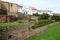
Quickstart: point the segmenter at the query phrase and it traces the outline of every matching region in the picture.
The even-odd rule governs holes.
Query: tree
[[[33,16],[39,16],[41,15],[37,13],[33,13]]]
[[[51,19],[56,21],[60,21],[60,17],[56,15],[53,15],[51,18]]]
[[[42,13],[44,14],[40,15],[38,19],[40,20],[41,19],[47,19],[51,16],[50,15],[46,13]]]
[[[23,16],[19,15],[18,18],[18,20],[22,20],[23,18]]]

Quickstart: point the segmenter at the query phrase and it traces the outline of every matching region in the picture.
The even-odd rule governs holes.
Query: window
[[[11,6],[12,8],[12,3]]]

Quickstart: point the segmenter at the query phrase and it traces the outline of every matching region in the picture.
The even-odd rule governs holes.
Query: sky
[[[1,1],[6,1],[19,4],[19,5],[23,5],[27,7],[32,6],[38,8],[36,9],[45,10],[49,10],[56,11],[60,12],[60,0],[3,0]]]

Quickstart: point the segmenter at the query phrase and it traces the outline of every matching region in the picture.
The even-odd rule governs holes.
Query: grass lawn
[[[54,27],[49,28],[46,30],[42,32],[30,37],[25,39],[26,40],[60,40],[60,23],[58,24],[52,26]]]
[[[5,23],[0,23],[0,26],[8,26],[19,25],[24,25],[28,22],[26,21],[17,21],[13,22],[9,22]]]

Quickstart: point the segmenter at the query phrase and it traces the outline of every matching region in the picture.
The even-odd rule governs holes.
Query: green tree
[[[39,16],[41,15],[37,13],[33,13],[33,16]]]
[[[60,17],[56,15],[53,15],[51,18],[51,19],[56,21],[60,21]]]
[[[39,16],[38,20],[45,19],[47,19],[51,16],[49,14],[45,13],[43,13],[43,14]]]
[[[18,18],[18,20],[22,20],[23,18],[23,16],[19,15]]]

